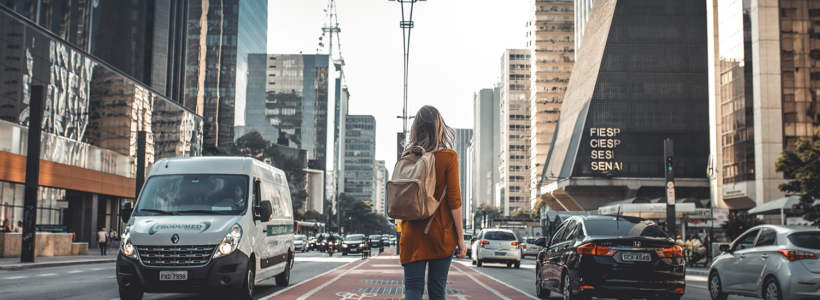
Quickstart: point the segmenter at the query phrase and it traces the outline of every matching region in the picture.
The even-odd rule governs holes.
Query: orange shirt
[[[460,208],[462,204],[460,192],[458,168],[458,157],[454,150],[448,149],[434,153],[437,182],[434,195],[436,199],[440,199],[446,183],[447,189],[446,197],[441,203],[439,210],[433,217],[434,219],[429,230],[428,234],[423,234],[429,220],[405,220],[401,221],[402,232],[400,240],[400,260],[401,264],[422,260],[438,259],[453,255],[458,239],[451,210]]]

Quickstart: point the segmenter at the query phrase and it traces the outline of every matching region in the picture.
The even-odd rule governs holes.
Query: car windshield
[[[811,249],[820,250],[820,232],[798,232],[800,233],[795,233],[788,236],[788,239],[795,245],[802,248],[806,248]]]
[[[609,236],[628,237],[632,236],[659,237],[668,238],[668,235],[659,227],[653,223],[644,221],[637,221],[621,219],[617,220],[613,217],[612,219],[591,219],[584,222],[587,234],[593,236]]]
[[[530,239],[526,239],[526,243],[529,244],[533,244],[535,243],[535,239],[531,238]]]
[[[491,232],[486,232],[484,236],[484,239],[491,240],[507,240],[512,241],[516,240],[515,236],[511,233],[506,232],[490,231]]]
[[[352,236],[348,236],[345,240],[347,242],[360,242],[362,241],[364,236],[362,235],[350,235]]]
[[[294,240],[298,241],[302,241],[304,238],[305,237],[299,236],[294,236]]]
[[[154,176],[148,179],[141,193],[135,209],[135,215],[143,216],[162,215],[238,215],[244,213],[247,207],[248,177],[240,175],[192,174],[190,175],[174,175]]]
[[[372,240],[379,240],[381,237],[381,235],[371,235],[368,237]]]
[[[464,236],[464,240],[468,240],[472,239],[472,235],[466,234]]]

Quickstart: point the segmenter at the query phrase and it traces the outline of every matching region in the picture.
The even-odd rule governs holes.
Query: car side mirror
[[[477,239],[476,238],[473,238],[469,240],[471,241],[469,242],[474,243]]]
[[[730,245],[726,245],[724,244],[719,246],[719,250],[725,252],[732,252]]]
[[[127,201],[122,204],[122,205],[120,213],[120,216],[123,223],[128,223],[133,212],[133,209],[131,201]]]
[[[260,220],[264,222],[268,221],[271,219],[272,211],[272,207],[270,201],[266,200],[260,202],[260,204],[257,208],[258,215],[254,217],[256,218],[254,219]]]
[[[544,238],[538,238],[537,240],[536,238],[535,244],[536,246],[545,247],[546,247],[546,239]]]

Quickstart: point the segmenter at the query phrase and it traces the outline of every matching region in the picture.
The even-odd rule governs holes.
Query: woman
[[[400,261],[404,268],[406,300],[421,300],[424,293],[425,279],[425,270],[429,268],[427,279],[427,292],[430,300],[445,299],[445,287],[453,254],[457,245],[459,250],[456,258],[465,258],[467,249],[462,238],[457,238],[463,236],[461,198],[459,186],[458,161],[456,152],[452,150],[454,135],[453,130],[447,126],[436,108],[429,106],[423,106],[416,115],[402,156],[434,152],[436,176],[437,180],[434,196],[439,200],[446,186],[447,190],[446,197],[441,203],[427,234],[423,233],[429,220],[405,220],[401,222],[402,232],[400,239]]]
[[[106,252],[107,240],[108,240],[105,228],[100,228],[102,229],[98,232],[97,233],[98,241],[98,245],[100,249],[101,252],[101,256],[106,256]]]
[[[111,228],[109,233],[108,234],[109,247],[108,249],[110,250],[114,250],[115,248],[115,242],[117,239],[117,234],[114,229],[115,228]]]

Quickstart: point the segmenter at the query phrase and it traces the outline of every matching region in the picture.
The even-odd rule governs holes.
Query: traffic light
[[[673,173],[673,158],[672,156],[668,156],[667,159],[667,172]]]
[[[666,139],[668,140],[664,140],[664,149],[665,169],[665,173],[666,181],[670,181],[674,180],[674,161],[673,144],[672,140]]]

